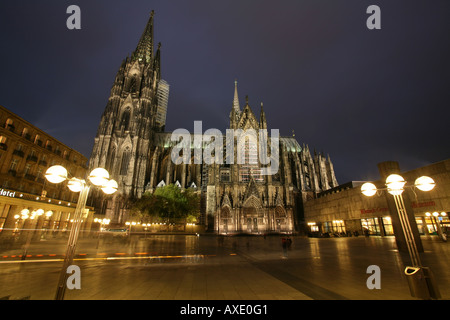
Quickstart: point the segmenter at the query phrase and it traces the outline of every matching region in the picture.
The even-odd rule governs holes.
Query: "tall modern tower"
[[[89,168],[104,167],[119,184],[119,192],[112,198],[105,198],[99,193],[93,194],[91,204],[112,219],[113,222],[121,223],[126,205],[126,200],[130,197],[140,197],[143,192],[144,182],[148,160],[150,142],[155,131],[160,131],[165,121],[165,109],[163,123],[158,118],[158,106],[164,105],[167,110],[167,101],[158,102],[158,92],[167,92],[168,84],[161,79],[161,43],[154,51],[154,11],[152,11],[148,22],[136,48],[131,55],[123,60],[115,78],[107,104],[100,121],[89,163]],[[168,95],[159,94],[160,97],[167,99]]]

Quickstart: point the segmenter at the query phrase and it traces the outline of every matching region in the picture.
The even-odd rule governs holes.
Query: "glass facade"
[[[343,220],[335,220],[331,221],[328,221],[323,223],[323,228],[322,228],[324,233],[344,233],[346,232],[345,225]],[[312,228],[311,229],[311,231],[314,231]]]
[[[362,231],[364,232],[362,233],[367,232],[372,235],[381,235],[381,233],[380,226],[378,222],[378,218],[364,218],[366,219],[361,219]]]
[[[393,227],[392,225],[392,221],[390,217],[383,217],[382,219],[384,231],[385,236],[386,235],[394,235]]]

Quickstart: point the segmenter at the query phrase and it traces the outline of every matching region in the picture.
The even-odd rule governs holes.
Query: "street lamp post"
[[[433,189],[436,184],[432,178],[424,176],[417,178],[413,186],[406,185],[406,182],[403,177],[397,174],[391,174],[386,179],[386,188],[378,189],[373,183],[364,183],[361,187],[361,191],[364,195],[369,197],[374,195],[378,191],[385,190],[394,197],[395,204],[399,218],[402,230],[404,234],[408,250],[413,266],[421,267],[421,263],[417,247],[407,214],[406,209],[402,195],[405,187],[415,187],[422,191],[429,191]]]
[[[386,179],[386,188],[378,189],[373,183],[364,183],[361,187],[361,192],[366,196],[373,196],[379,191],[386,190],[389,194],[393,195],[395,204],[399,218],[401,227],[405,238],[409,254],[413,267],[406,267],[405,274],[412,277],[408,277],[411,293],[413,296],[425,298],[426,299],[431,297],[436,298],[441,297],[431,271],[428,267],[423,267],[421,263],[419,253],[409,221],[404,201],[402,195],[405,187],[415,187],[422,191],[431,191],[436,184],[432,178],[425,176],[420,177],[416,179],[414,185],[407,185],[403,177],[397,174],[391,174]]]
[[[57,165],[49,168],[46,172],[45,176],[48,181],[52,183],[59,183],[68,180],[68,187],[71,191],[80,193],[75,211],[74,217],[67,244],[65,257],[58,284],[55,300],[63,300],[68,276],[67,268],[72,264],[77,242],[82,220],[82,216],[84,211],[91,186],[99,186],[105,194],[111,194],[117,191],[118,186],[116,181],[112,179],[109,179],[109,174],[104,168],[97,168],[91,171],[86,180],[73,177],[69,179],[67,171],[64,167]]]

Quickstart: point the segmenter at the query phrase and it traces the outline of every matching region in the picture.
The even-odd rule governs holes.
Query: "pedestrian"
[[[289,236],[286,241],[287,247],[287,249],[290,249],[292,242],[291,238]]]
[[[224,237],[223,235],[219,235],[218,239],[218,243],[220,247],[221,246],[222,247],[224,243]]]
[[[287,258],[287,248],[288,246],[286,238],[283,237],[282,240],[283,256],[283,258]]]
[[[237,243],[235,239],[232,244],[233,251],[235,252],[237,249]]]
[[[366,228],[364,230],[364,235],[367,237],[369,237],[369,230],[370,229]]]

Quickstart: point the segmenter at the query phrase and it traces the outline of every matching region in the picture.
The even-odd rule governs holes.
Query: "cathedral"
[[[244,138],[244,145],[234,137],[231,142],[223,138],[222,150],[243,154],[244,162],[228,162],[202,163],[193,159],[197,151],[206,149],[205,139],[199,144],[189,144],[191,161],[175,163],[171,154],[177,142],[172,133],[164,131],[169,93],[169,84],[161,78],[161,43],[154,52],[153,24],[155,15],[153,11],[134,52],[122,62],[113,84],[107,104],[101,118],[89,163],[89,168],[104,167],[119,184],[119,190],[112,196],[105,196],[98,192],[93,194],[91,201],[97,212],[106,215],[113,223],[122,224],[126,222],[129,199],[140,198],[144,192],[152,192],[163,185],[174,184],[183,189],[192,188],[200,195],[201,203],[200,219],[197,223],[205,226],[206,230],[224,234],[245,233],[298,232],[303,226],[303,203],[316,197],[318,193],[338,186],[330,157],[316,152],[311,153],[308,146],[300,145],[294,136],[268,140],[268,146],[276,143],[277,155],[277,169],[271,174],[263,174],[264,165],[253,159],[258,159],[260,138],[256,138],[256,146]],[[257,133],[268,130],[268,123],[261,103],[258,117],[251,108],[247,96],[241,109],[237,81],[234,82],[234,97],[230,101],[230,124],[228,129],[243,132],[256,132],[256,137],[262,137]],[[196,137],[191,133],[193,142]]]

